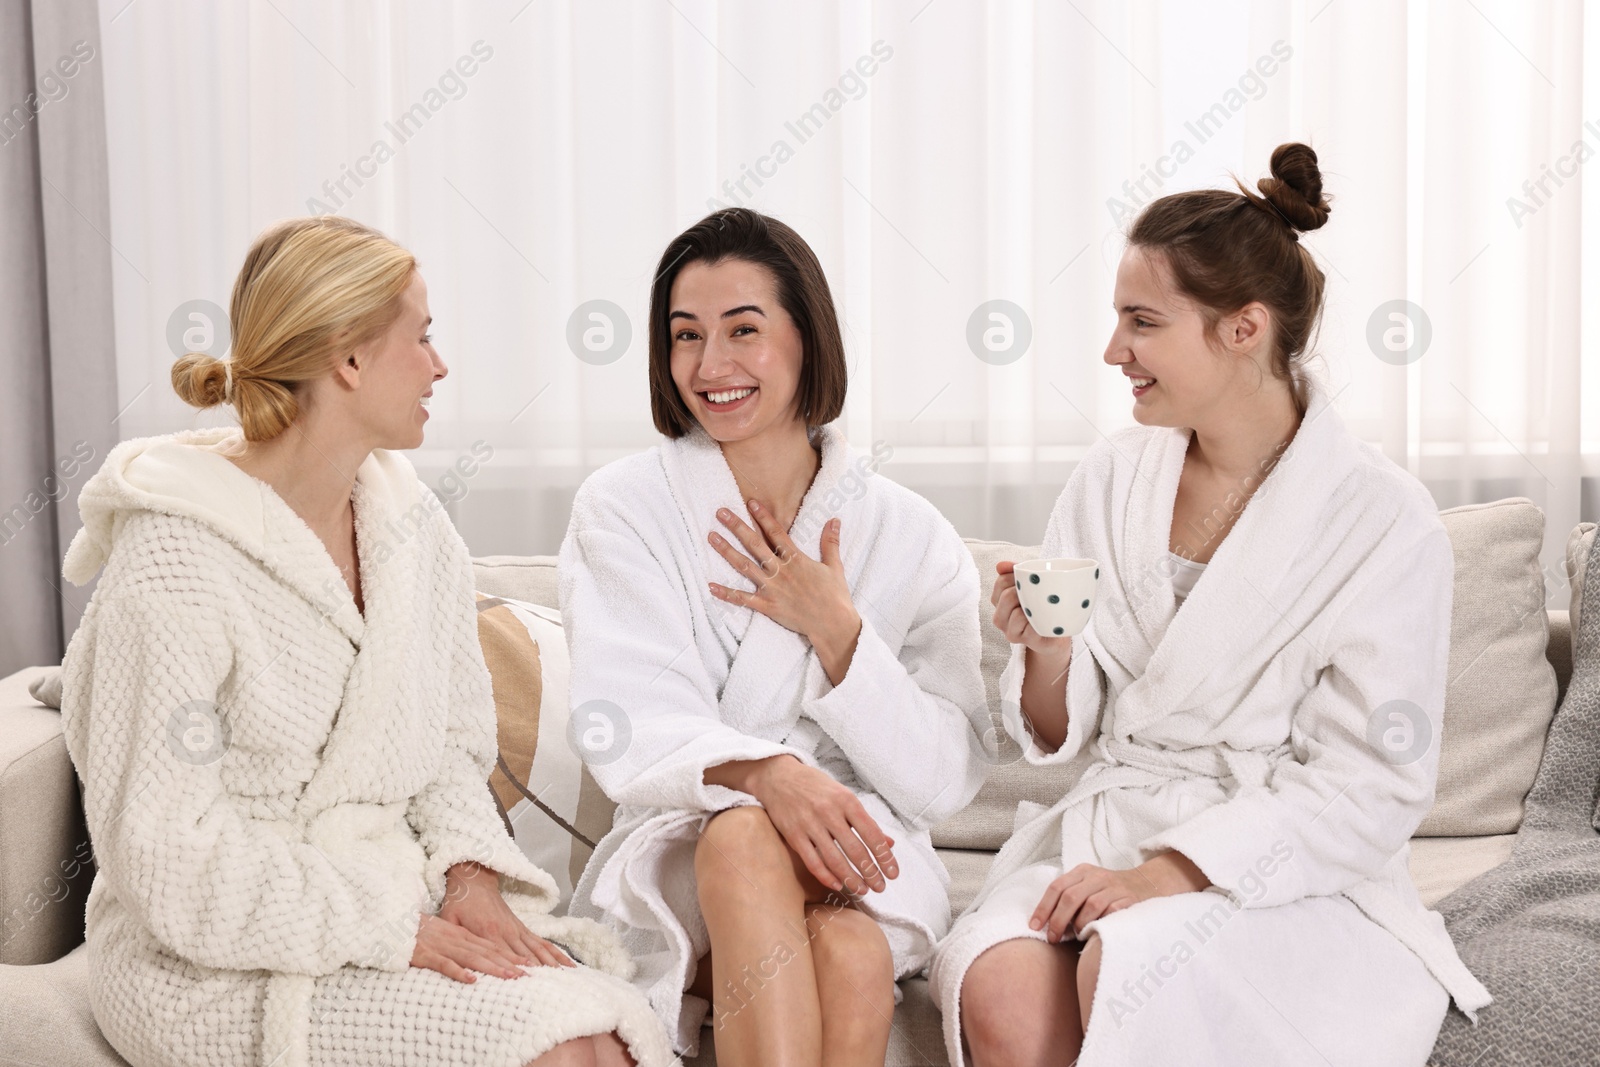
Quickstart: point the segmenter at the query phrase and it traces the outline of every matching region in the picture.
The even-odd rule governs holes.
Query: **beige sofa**
[[[1436,805],[1411,842],[1410,867],[1423,898],[1429,905],[1508,856],[1524,798],[1537,769],[1547,728],[1570,673],[1571,653],[1567,610],[1547,611],[1538,555],[1543,536],[1543,514],[1530,501],[1516,499],[1444,511],[1457,559],[1450,676]],[[0,1063],[63,1067],[124,1064],[96,1030],[86,999],[89,975],[81,946],[84,898],[91,872],[76,783],[63,743],[58,714],[29,697],[27,686],[47,668],[32,668],[0,680]],[[934,831],[933,840],[952,877],[952,907],[958,912],[973,898],[993,855],[1010,833],[1019,800],[1047,803],[1063,792],[1056,771],[1027,766],[1013,746],[1002,757],[974,804]],[[905,1000],[896,1011],[888,1065],[946,1064],[939,1021],[921,977],[902,982]],[[498,556],[476,560],[479,587],[483,592],[555,606],[554,558]],[[990,623],[986,596],[977,609],[985,636],[982,666],[995,715],[997,680],[1008,650]],[[1035,550],[1000,542],[967,541],[988,590],[997,560],[1032,558]],[[698,1063],[715,1063],[707,1031],[707,1050]]]

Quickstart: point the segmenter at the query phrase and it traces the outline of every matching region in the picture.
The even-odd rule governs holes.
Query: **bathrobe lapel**
[[[715,529],[743,552],[737,541],[716,516],[717,508],[726,507],[752,528],[759,529],[748,510],[720,445],[697,425],[689,435],[663,443],[662,450],[669,488],[685,522],[691,552],[700,562],[700,587],[689,594],[703,599],[709,616],[726,627],[735,647],[729,672],[718,699],[720,720],[744,733],[776,742],[788,736],[800,716],[806,665],[812,648],[806,639],[751,608],[726,603],[711,595],[705,582],[712,581],[730,588],[745,589],[751,584],[708,543],[708,533]],[[840,515],[848,526],[853,500],[841,493],[842,502],[830,509],[824,502],[850,468],[850,453],[842,433],[832,425],[812,429],[812,440],[821,444],[821,466],[800,507],[791,534],[802,551],[818,559],[820,530],[827,517]],[[852,572],[851,557],[860,553],[843,548],[847,574]]]
[[[324,746],[322,759],[300,799],[299,812],[306,819],[343,802],[388,802],[404,799],[390,796],[395,755],[429,737],[427,714],[430,694],[424,691],[421,675],[449,652],[427,646],[429,628],[418,624],[426,615],[418,601],[437,562],[426,557],[429,538],[415,536],[420,515],[406,515],[413,506],[422,507],[416,482],[386,456],[375,452],[360,468],[352,497],[364,612],[358,612],[346,583],[318,537],[303,523],[285,536],[283,556],[303,561],[300,583],[316,583],[325,603],[339,606],[324,616],[325,624],[349,638],[356,649],[337,716]]]
[[[1313,533],[1311,523],[1357,459],[1337,412],[1319,387],[1294,438],[1248,502],[1179,611],[1172,585],[1172,567],[1167,557],[1177,486],[1193,430],[1184,428],[1151,437],[1124,482],[1126,525],[1120,535],[1124,547],[1114,564],[1121,609],[1094,615],[1095,637],[1117,661],[1127,665],[1135,678],[1118,697],[1110,731],[1123,739],[1176,710],[1201,705],[1239,680],[1225,669],[1251,649],[1259,649],[1272,629],[1284,622],[1281,606],[1294,600],[1280,586]]]
[[[112,537],[113,506],[136,507],[201,521],[265,567],[274,578],[312,604],[336,631],[358,646],[365,627],[343,579],[320,540],[300,518],[270,487],[242,470],[214,448],[238,448],[243,434],[236,426],[182,431],[162,440],[123,442],[106,461],[113,464],[120,449],[137,447],[141,450],[126,468],[124,481],[102,480],[84,488],[101,507],[89,507],[93,520],[74,539],[63,568],[70,581],[87,581],[104,562]],[[375,472],[379,460],[368,459]]]

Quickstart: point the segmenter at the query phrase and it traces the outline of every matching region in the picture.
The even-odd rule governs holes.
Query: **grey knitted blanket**
[[[1600,539],[1591,545],[1571,681],[1550,729],[1545,750],[1509,860],[1447,896],[1437,905],[1465,963],[1487,987],[1495,1000],[1480,1011],[1476,1028],[1453,1004],[1446,1014],[1430,1063],[1442,1067],[1589,1067],[1600,1062],[1600,819],[1596,794],[1600,775]]]

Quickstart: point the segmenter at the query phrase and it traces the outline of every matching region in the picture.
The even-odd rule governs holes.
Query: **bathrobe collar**
[[[721,720],[741,731],[767,740],[782,741],[799,718],[806,663],[811,647],[807,639],[754,610],[721,601],[703,587],[689,593],[706,599],[711,617],[726,626],[738,648],[719,698]],[[757,529],[719,444],[697,424],[687,436],[662,442],[661,451],[670,493],[684,521],[692,550],[700,552],[706,579],[736,590],[751,586],[707,541],[708,533],[715,529],[741,552],[745,551],[715,514],[723,506],[751,527]],[[842,431],[834,424],[810,428],[808,438],[821,448],[821,465],[801,504],[790,532],[802,552],[820,559],[820,532],[829,518],[839,517],[843,524],[841,555],[847,575],[855,573],[853,563],[863,552],[860,539],[852,536],[852,520],[867,492],[852,496],[838,487],[852,469],[852,455]]]
[[[1322,384],[1313,380],[1307,413],[1287,449],[1247,503],[1179,611],[1168,553],[1178,483],[1193,431],[1189,428],[1169,428],[1149,435],[1132,461],[1128,500],[1118,541],[1126,550],[1103,575],[1114,581],[1086,628],[1091,640],[1124,666],[1135,679],[1118,698],[1114,734],[1124,738],[1176,709],[1203,703],[1213,688],[1238,681],[1212,665],[1231,662],[1235,650],[1254,648],[1281,619],[1273,605],[1293,601],[1293,592],[1280,587],[1296,557],[1313,534],[1312,524],[1325,518],[1329,498],[1359,460],[1357,448]]]
[[[316,606],[328,623],[359,647],[368,625],[322,540],[270,486],[242,470],[222,454],[242,445],[242,429],[223,426],[134,439],[118,444],[80,493],[79,508],[84,524],[69,546],[62,574],[76,585],[86,584],[109,558],[119,524],[137,511],[147,510],[198,520],[267,568],[277,579]],[[396,453],[375,449],[359,468],[352,496],[364,602],[368,619],[379,607],[406,610],[402,604],[383,605],[386,598],[407,599],[409,583],[400,577],[406,566],[404,550],[422,516],[408,511],[420,502],[419,483],[409,462]]]

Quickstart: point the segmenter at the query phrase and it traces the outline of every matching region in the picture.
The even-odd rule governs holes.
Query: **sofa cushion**
[[[611,827],[615,805],[602,792],[579,757],[569,727],[570,662],[559,614],[554,608],[503,597],[486,598],[478,593],[480,639],[494,688],[502,763],[491,776],[490,784],[522,852],[553,876],[565,903],[598,841]]]
[[[1424,905],[1430,908],[1454,891],[1509,858],[1516,839],[1514,834],[1474,837],[1413,837],[1410,842],[1409,870]]]
[[[497,725],[497,762],[489,777],[490,790],[503,817],[524,799],[539,746],[541,707],[545,693],[543,659],[538,635],[509,601],[479,592],[476,597],[478,637],[483,657],[490,675]],[[557,625],[554,631],[559,638],[561,631]]]
[[[556,562],[557,556],[534,556],[500,555],[474,557],[475,586],[478,591],[493,596],[522,601],[553,609],[559,609]]]
[[[87,948],[81,946],[55,962],[34,966],[0,966],[0,1059],[0,1063],[63,1067],[129,1067],[100,1033],[90,1007]]]
[[[1514,833],[1521,823],[1523,802],[1537,771],[1556,700],[1556,678],[1546,654],[1549,622],[1539,555],[1544,540],[1544,512],[1526,498],[1508,499],[1447,509],[1439,513],[1450,536],[1455,558],[1451,643],[1436,802],[1415,835],[1421,837],[1474,837]]]
[[[30,685],[53,668],[30,668],[0,679],[0,856],[0,964],[41,964],[59,958],[82,940],[85,902],[92,875],[92,865],[76,779],[62,734],[60,713],[39,705],[29,693]]]

